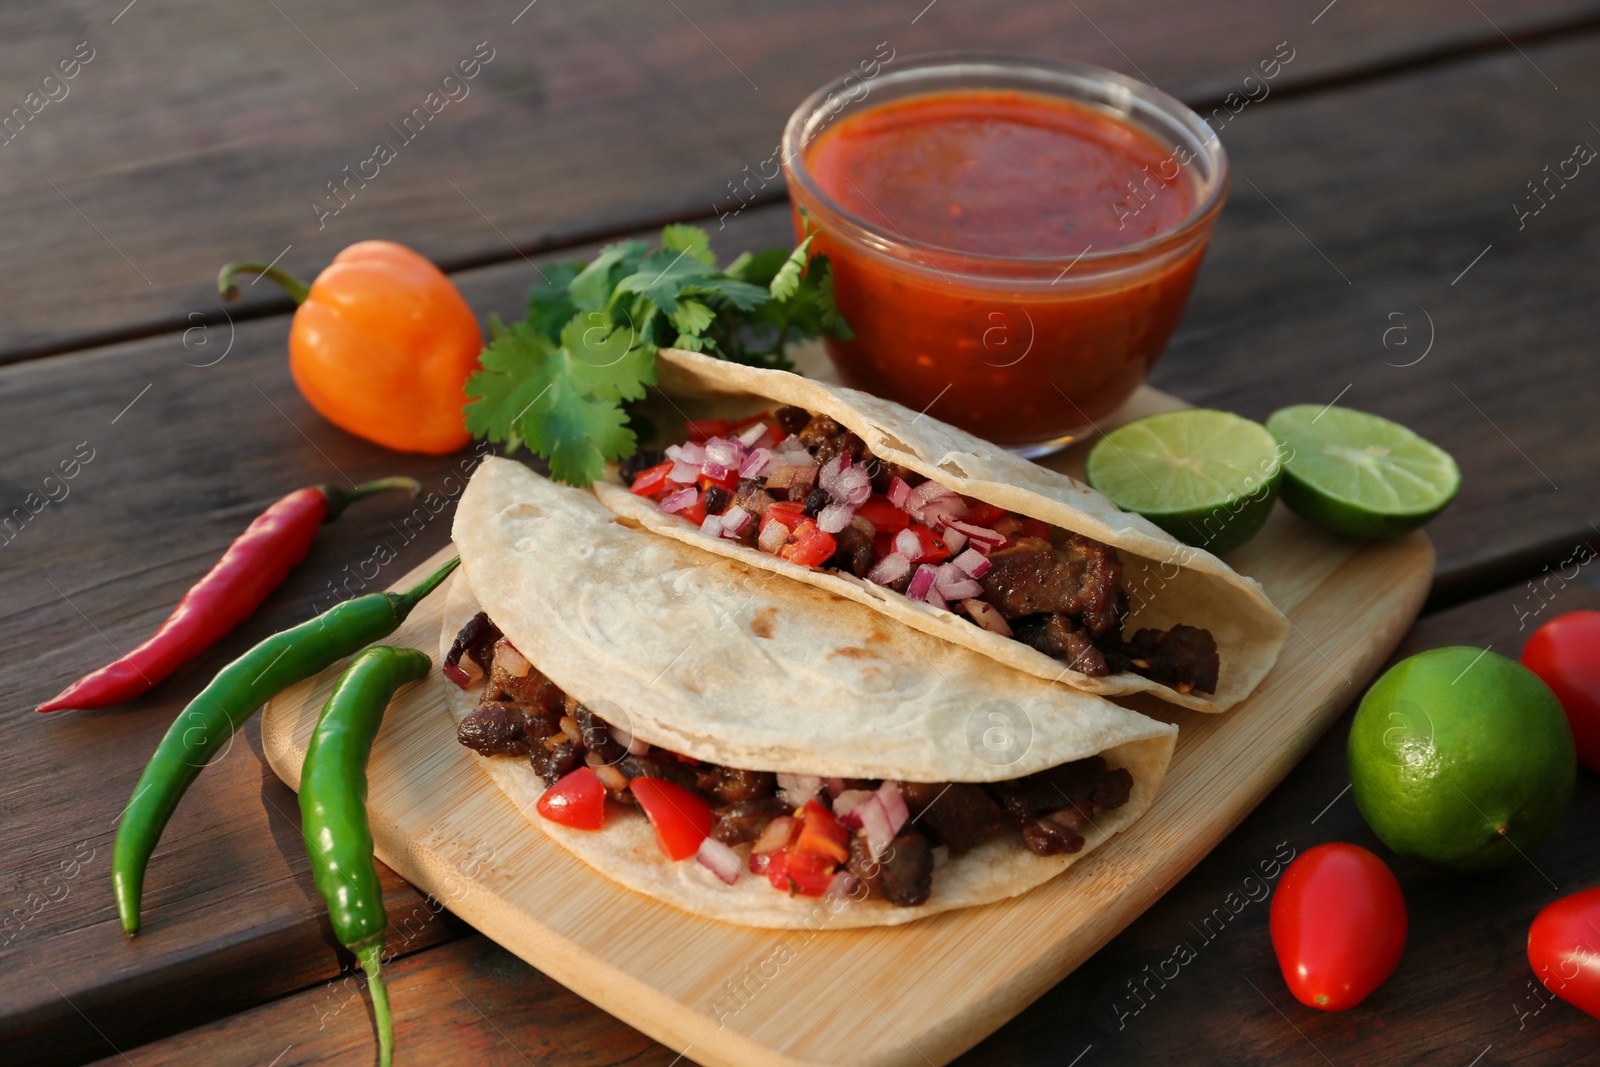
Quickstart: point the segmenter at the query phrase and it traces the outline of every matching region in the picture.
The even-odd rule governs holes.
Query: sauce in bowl
[[[1198,168],[1205,147],[1162,137],[1113,108],[1051,92],[1005,86],[934,88],[848,111],[818,126],[788,160],[792,202],[821,230],[814,247],[831,259],[838,305],[856,335],[852,341],[828,341],[829,352],[845,382],[964,427],[981,436],[1034,455],[1060,446],[1120,406],[1141,384],[1176,326],[1195,278],[1226,183],[1220,147]]]

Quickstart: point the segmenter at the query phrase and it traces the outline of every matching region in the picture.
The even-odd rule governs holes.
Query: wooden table
[[[347,242],[378,235],[405,241],[450,268],[476,312],[515,315],[537,264],[678,218],[707,224],[723,254],[789,239],[783,189],[753,179],[802,95],[886,45],[896,54],[979,47],[1085,59],[1148,79],[1213,117],[1233,158],[1236,182],[1186,318],[1153,382],[1185,399],[1262,417],[1283,403],[1336,400],[1401,419],[1453,452],[1467,479],[1460,499],[1432,526],[1440,567],[1429,608],[1400,653],[1466,642],[1514,655],[1538,621],[1600,602],[1594,568],[1555,576],[1599,532],[1595,263],[1600,260],[1600,176],[1585,170],[1532,206],[1529,189],[1583,142],[1600,143],[1600,4],[1578,0],[1040,3],[975,0],[769,5],[691,0],[480,5],[275,3],[114,2],[0,10],[0,114],[18,106],[0,149],[7,224],[0,228],[0,490],[5,656],[0,700],[0,1044],[8,1063],[273,1064],[371,1061],[371,1023],[329,930],[302,854],[294,795],[267,770],[253,726],[201,778],[168,829],[146,888],[146,932],[130,943],[117,927],[107,873],[115,820],[155,739],[210,672],[266,633],[301,619],[382,542],[399,553],[375,582],[391,580],[447,541],[448,513],[418,531],[392,527],[378,506],[352,508],[262,611],[199,662],[129,709],[38,717],[30,708],[89,665],[141,639],[254,513],[292,486],[405,472],[436,489],[454,461],[394,456],[340,433],[308,410],[286,375],[287,302],[260,285],[223,309],[210,282],[224,260],[271,259],[308,276]],[[1345,791],[1345,719],[1229,839],[1100,954],[961,1061],[976,1064],[1572,1063],[1593,1054],[1598,1024],[1540,990],[1522,954],[1526,925],[1545,902],[1600,880],[1600,781],[1585,772],[1565,824],[1526,864],[1473,880],[1444,878],[1395,860],[1412,910],[1411,946],[1395,977],[1360,1008],[1337,1016],[1304,1010],[1287,995],[1268,947],[1265,901],[1245,906],[1164,986],[1145,981],[1264,859],[1331,839],[1376,845]],[[387,876],[398,1045],[407,1063],[670,1064],[694,1059],[628,1030]],[[370,181],[329,193],[458,63],[479,50],[480,74]],[[1265,97],[1240,106],[1245,76],[1276,53],[1292,53]],[[65,489],[43,479],[75,454],[82,463]],[[75,78],[39,85],[63,61],[76,59]]]

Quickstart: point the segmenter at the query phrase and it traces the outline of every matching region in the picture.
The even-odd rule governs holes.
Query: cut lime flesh
[[[1273,413],[1266,426],[1283,446],[1285,477],[1283,494],[1286,505],[1304,519],[1338,534],[1361,539],[1385,539],[1405,533],[1427,522],[1452,500],[1460,487],[1460,472],[1452,456],[1402,425],[1365,412],[1335,406],[1297,405]]]
[[[1220,554],[1240,546],[1254,536],[1266,521],[1283,477],[1276,440],[1262,426],[1239,416],[1211,409],[1192,409],[1148,417],[1110,432],[1094,446],[1086,462],[1086,475],[1090,485],[1125,510],[1139,513],[1183,542]]]

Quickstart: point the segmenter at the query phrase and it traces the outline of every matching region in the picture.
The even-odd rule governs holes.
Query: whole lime
[[[1577,766],[1573,738],[1559,701],[1538,677],[1518,663],[1490,651],[1469,647],[1444,647],[1412,656],[1390,668],[1367,692],[1356,713],[1349,740],[1348,759],[1354,798],[1366,821],[1381,840],[1396,853],[1440,870],[1467,872],[1495,869],[1532,850],[1553,832],[1573,793]]]

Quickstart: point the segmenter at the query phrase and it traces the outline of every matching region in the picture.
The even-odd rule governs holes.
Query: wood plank
[[[438,673],[396,695],[369,764],[369,803],[378,855],[499,943],[612,1013],[671,1046],[695,1045],[695,1059],[714,1065],[835,1063],[861,1066],[946,1062],[994,1029],[1100,947],[1221,839],[1292,767],[1399,641],[1422,602],[1432,572],[1433,552],[1423,534],[1367,546],[1333,538],[1279,512],[1236,561],[1289,617],[1296,630],[1273,671],[1251,696],[1224,715],[1185,712],[1146,698],[1134,702],[1142,711],[1179,723],[1182,733],[1168,774],[1150,812],[1064,875],[1020,897],[888,929],[807,929],[788,932],[751,929],[705,920],[627,891],[581,864],[532,826],[517,799],[493,790],[474,757],[457,743],[445,703],[452,685]],[[318,712],[340,671],[332,669],[275,697],[263,715],[262,738],[272,768],[294,785]],[[436,651],[450,596],[424,602],[391,641]],[[727,992],[741,971],[781,951],[781,977],[736,999]],[[869,996],[838,980],[850,971],[922,974],[916,985],[875,985]],[[1165,398],[1145,394],[1139,406],[1149,410]],[[1081,461],[1086,444],[1061,458]]]
[[[190,2],[133,7],[105,20],[19,8],[0,16],[1,113],[9,114],[85,39],[89,62],[27,121],[13,120],[0,181],[12,212],[0,238],[0,260],[19,266],[0,277],[0,360],[190,326],[190,313],[221,319],[211,280],[223,261],[283,255],[282,266],[310,275],[346,243],[380,233],[455,267],[511,257],[507,241],[528,252],[680,217],[706,216],[771,155],[788,112],[811,90],[873,56],[880,41],[901,55],[951,48],[1017,50],[1077,58],[1134,73],[1192,101],[1219,100],[1287,39],[1297,55],[1273,86],[1283,92],[1450,52],[1506,45],[1501,31],[1521,37],[1592,22],[1600,9],[1592,0],[1483,0],[1477,7],[1439,0],[1397,6],[1377,0],[1345,0],[1325,12],[1260,0],[1201,8],[1174,1],[1133,7],[1110,0],[1085,0],[1073,9],[1008,0],[897,7],[830,0],[770,13],[725,0],[461,8],[419,0],[383,5],[212,5]],[[481,41],[494,58],[425,124],[409,140],[395,130]],[[348,179],[348,206],[327,218],[312,207]],[[248,307],[287,307],[264,285],[251,289]],[[351,179],[382,140],[396,156]]]
[[[1600,880],[1600,777],[1581,771],[1573,804],[1553,840],[1531,854],[1532,864],[1468,880],[1445,878],[1391,857],[1367,830],[1344,788],[1347,712],[1288,777],[1226,840],[1124,932],[1000,1031],[956,1062],[985,1067],[1040,1064],[1177,1063],[1322,1064],[1318,1049],[1335,1064],[1436,1062],[1466,1064],[1494,1045],[1481,1062],[1555,1066],[1578,1062],[1593,1042],[1593,1020],[1534,988],[1523,950],[1526,926],[1546,902]],[[390,984],[397,1009],[399,1049],[422,1062],[522,1064],[522,1055],[549,1067],[623,1061],[664,1067],[695,1060],[695,1051],[654,1044],[481,937],[473,935],[401,961]],[[1291,1000],[1277,972],[1267,933],[1268,896],[1283,858],[1329,840],[1353,841],[1383,854],[1401,878],[1412,921],[1407,953],[1393,978],[1360,1007],[1338,1015],[1309,1010]],[[141,1067],[197,1062],[255,1066],[293,1042],[278,1067],[325,1062],[371,1049],[371,1024],[366,1015],[343,1011],[322,1032],[309,1025],[332,1004],[326,990],[316,988],[129,1052]],[[1579,580],[1557,591],[1543,614],[1518,631],[1517,590],[1504,591],[1420,621],[1394,657],[1463,642],[1516,654],[1532,626],[1560,611],[1600,608],[1600,580],[1585,571]],[[1191,945],[1196,958],[1176,968],[1170,961],[1178,944]]]
[[[0,744],[8,756],[0,800],[8,847],[0,853],[0,902],[10,922],[0,933],[0,1042],[32,1064],[79,1062],[105,1052],[107,1039],[124,1048],[337,976],[342,963],[304,861],[295,800],[264,764],[254,723],[200,778],[168,827],[146,882],[144,929],[131,943],[115,920],[108,866],[115,821],[166,724],[217,669],[263,636],[304,619],[344,595],[382,586],[447,542],[461,456],[441,459],[391,454],[336,430],[310,412],[288,378],[283,352],[284,318],[239,323],[230,348],[227,324],[188,337],[171,336],[74,356],[26,363],[0,372],[1,435],[8,461],[0,483],[11,526],[0,526],[0,570],[8,595],[0,622],[10,653],[0,668]],[[299,485],[373,477],[405,472],[450,501],[436,516],[390,496],[359,503],[320,533],[311,555],[250,621],[155,692],[123,709],[38,716],[30,709],[78,674],[144,639],[239,531],[272,500]],[[524,263],[519,271],[498,271],[471,290],[475,309],[515,316],[534,270]],[[432,915],[419,893],[386,874],[391,916]],[[768,214],[729,226],[740,246],[767,241],[781,221]],[[460,926],[429,918],[408,944],[413,948],[459,934]],[[50,489],[43,481],[77,453],[76,476]],[[383,569],[369,564],[381,543],[398,553]]]
[[[1547,548],[1556,562],[1589,527],[1592,382],[1582,375],[1594,305],[1570,286],[1594,260],[1592,202],[1578,185],[1528,225],[1533,245],[1500,244],[1453,289],[1447,285],[1482,245],[1427,254],[1458,219],[1476,226],[1508,214],[1506,198],[1551,157],[1566,115],[1537,94],[1537,74],[1509,55],[1368,88],[1347,111],[1317,97],[1243,116],[1228,138],[1236,163],[1336,259],[1355,251],[1377,286],[1364,302],[1338,298],[1342,285],[1274,212],[1245,200],[1247,184],[1238,184],[1185,328],[1155,380],[1190,400],[1264,413],[1316,391],[1330,399],[1352,379],[1339,373],[1362,344],[1373,362],[1347,400],[1393,414],[1454,450],[1468,471],[1464,496],[1432,526],[1445,583],[1490,559]],[[0,860],[7,912],[26,903],[78,842],[106,835],[159,731],[208,672],[270,630],[304,616],[329,575],[359,564],[388,533],[383,504],[363,504],[323,534],[313,556],[260,617],[186,675],[129,713],[41,721],[26,710],[108,650],[96,627],[122,647],[140,639],[257,509],[286,489],[315,479],[407,471],[438,487],[444,466],[380,453],[319,422],[295,395],[284,373],[282,319],[240,323],[229,356],[205,368],[225,346],[225,324],[204,334],[171,335],[7,369],[0,376],[3,503],[16,507],[84,439],[99,449],[61,502],[47,505],[0,554],[9,597],[3,624],[13,655],[0,670],[0,737],[10,760],[0,795],[11,847]],[[315,910],[262,843],[261,763],[222,764],[214,809],[179,812],[151,879],[187,971],[162,984],[171,956],[130,955],[113,923],[103,870],[31,920],[21,939],[0,951],[0,1004],[23,1008],[41,1056],[89,1054],[100,1040],[64,1000],[40,1001],[38,975],[48,973],[75,1002],[113,979],[150,990],[150,1011],[91,1015],[100,1023],[171,1030],[226,1008],[171,995],[178,988],[278,992],[337,973],[331,949],[307,971],[294,958],[256,958],[241,946],[315,922]],[[1379,366],[1388,310],[1382,285],[1437,312],[1428,284],[1454,295],[1505,251],[1497,283],[1459,305],[1467,317],[1418,367]],[[520,263],[462,275],[475,309],[513,314],[534,271]],[[1578,44],[1526,50],[1571,95],[1592,86]],[[749,210],[731,225],[726,251],[785,238],[784,212]],[[1563,489],[1551,492],[1519,454],[1461,403],[1449,382],[1458,382]],[[93,928],[58,968],[54,934],[78,926]],[[443,542],[432,528],[392,566],[402,568]],[[1315,177],[1316,197],[1291,204],[1282,193]],[[200,916],[181,901],[191,885],[210,909]],[[1453,152],[1451,137],[1480,138],[1477,154]],[[310,442],[255,391],[256,384],[310,437]],[[16,1039],[20,1030],[0,1017],[0,1037]],[[58,584],[92,624],[48,586]],[[1450,104],[1475,91],[1476,106]]]

